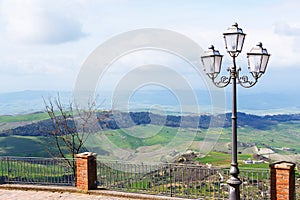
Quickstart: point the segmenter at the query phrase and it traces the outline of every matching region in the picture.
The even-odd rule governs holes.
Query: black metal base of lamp
[[[232,200],[240,200],[240,186],[242,183],[242,182],[238,177],[234,177],[232,176],[231,178],[227,180],[227,184],[228,183],[230,187],[229,188],[229,199]]]

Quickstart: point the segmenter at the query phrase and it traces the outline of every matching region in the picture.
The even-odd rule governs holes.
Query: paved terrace
[[[20,184],[22,185],[14,184],[0,184],[0,199],[3,200],[83,200],[81,199],[88,200],[129,200],[133,199],[158,200],[183,200],[182,198],[166,197],[161,197],[159,196],[128,193],[111,191],[98,189],[99,190],[91,190],[87,192],[80,191],[74,187],[62,186],[52,186],[44,185],[46,186],[36,185],[26,185]]]

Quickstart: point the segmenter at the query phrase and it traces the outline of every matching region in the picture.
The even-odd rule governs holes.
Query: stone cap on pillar
[[[279,169],[294,170],[294,169],[296,165],[296,164],[291,162],[285,161],[281,161],[279,162],[273,163],[269,165],[271,169],[272,168]]]
[[[95,157],[96,159],[97,154],[92,152],[82,152],[84,153],[76,154],[76,158],[84,158]]]

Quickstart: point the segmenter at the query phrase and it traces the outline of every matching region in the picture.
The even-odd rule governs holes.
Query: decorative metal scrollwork
[[[220,88],[223,88],[227,86],[231,81],[231,76],[227,77],[228,76],[221,76],[219,80],[217,82],[216,78],[218,77],[218,74],[214,73],[212,74],[207,74],[208,76],[212,81],[214,85]]]
[[[214,85],[220,88],[223,88],[230,84],[232,79],[236,78],[237,80],[237,84],[238,84],[245,88],[249,88],[255,85],[260,77],[261,77],[263,73],[251,72],[251,74],[253,78],[251,81],[247,75],[240,76],[240,74],[241,68],[236,69],[235,61],[234,59],[234,64],[232,68],[228,68],[229,74],[229,76],[222,76],[218,79],[220,80],[216,80],[219,74],[217,73],[206,74],[208,75],[208,76],[212,81]]]

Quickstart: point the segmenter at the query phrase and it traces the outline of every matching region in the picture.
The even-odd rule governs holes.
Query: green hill
[[[90,136],[85,146],[87,150],[97,152],[99,158],[120,159],[120,155],[124,154],[123,159],[141,160],[145,158],[149,160],[154,159],[157,161],[171,157],[190,149],[205,156],[209,152],[215,151],[227,153],[231,152],[231,127],[225,124],[223,128],[221,127],[212,128],[206,127],[205,123],[209,122],[209,116],[202,117],[202,127],[197,129],[191,128],[186,123],[182,128],[180,125],[180,117],[176,116],[167,116],[167,124],[152,124],[147,117],[147,113],[132,114],[135,118],[138,125],[133,125],[122,128],[113,125],[114,129],[106,129]],[[299,160],[298,155],[300,152],[300,130],[299,115],[256,116],[239,113],[238,144],[238,151],[247,155],[257,153],[256,151],[267,152],[273,152],[268,155],[271,159],[287,158]],[[48,150],[55,152],[55,146],[51,146],[49,142],[49,138],[39,133],[41,126],[48,126],[46,113],[36,113],[32,114],[17,116],[0,116],[0,124],[20,123],[26,121],[31,123],[31,124],[11,129],[7,132],[3,131],[0,135],[0,156],[34,156],[49,157]],[[195,116],[189,116],[192,121],[198,118]],[[226,114],[226,119],[230,114]]]

